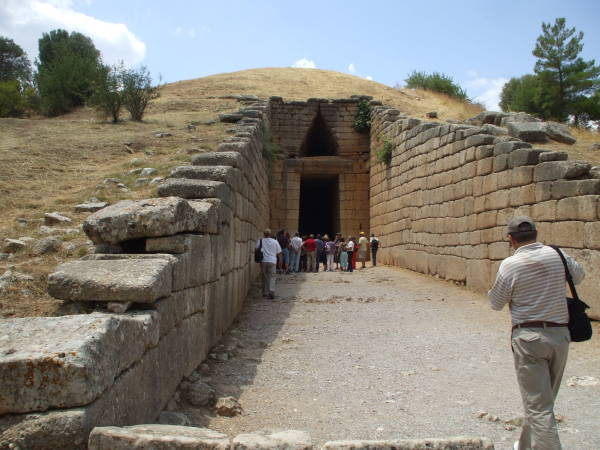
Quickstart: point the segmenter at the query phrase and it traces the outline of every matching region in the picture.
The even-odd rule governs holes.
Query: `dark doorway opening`
[[[300,192],[299,225],[299,231],[301,235],[308,234],[328,234],[330,238],[334,237],[336,232],[340,231],[339,214],[339,190],[338,175],[305,175],[301,177]]]
[[[330,128],[325,122],[320,110],[319,110],[308,131],[300,150],[301,157],[324,156],[334,156],[338,154],[338,144]]]

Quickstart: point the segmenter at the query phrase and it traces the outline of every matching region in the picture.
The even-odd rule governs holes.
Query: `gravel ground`
[[[233,395],[243,407],[243,414],[233,418],[221,417],[204,408],[182,408],[195,423],[230,435],[261,430],[298,429],[308,431],[316,444],[343,439],[398,439],[463,436],[491,437],[497,449],[510,449],[520,429],[504,422],[522,415],[509,344],[510,313],[490,311],[486,297],[450,283],[405,270],[386,267],[369,267],[352,273],[327,272],[278,276],[277,299],[269,300],[250,294],[245,308],[223,342],[239,342],[239,346],[227,362],[209,361],[209,382],[220,396]],[[570,377],[588,376],[600,380],[598,353],[600,346],[600,328],[596,323],[593,341],[573,344],[556,409],[563,419],[559,426],[564,449],[600,449],[600,384],[568,386]]]

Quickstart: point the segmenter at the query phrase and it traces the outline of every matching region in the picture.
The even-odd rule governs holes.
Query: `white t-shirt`
[[[295,251],[300,251],[302,244],[302,240],[300,237],[296,236],[291,239],[291,243],[292,247]]]
[[[264,238],[257,241],[256,248],[259,248],[261,240],[262,244],[263,262],[270,263],[277,263],[277,254],[281,253],[282,251],[280,244],[275,239],[271,238]]]
[[[352,241],[348,241],[346,245],[346,251],[354,251],[354,249],[355,243]]]

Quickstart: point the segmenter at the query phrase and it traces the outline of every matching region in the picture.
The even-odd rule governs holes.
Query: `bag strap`
[[[552,248],[557,252],[561,259],[565,269],[565,275],[571,291],[573,298],[579,300],[579,298],[569,270],[568,267],[566,260],[562,252],[559,247],[554,245],[550,245],[551,249]]]

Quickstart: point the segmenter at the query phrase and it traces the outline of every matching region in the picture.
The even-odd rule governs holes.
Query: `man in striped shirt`
[[[488,293],[492,309],[501,310],[508,302],[512,318],[512,345],[515,368],[524,406],[525,418],[520,438],[513,448],[521,450],[537,449],[550,450],[561,448],[553,409],[567,359],[570,338],[567,326],[569,318],[566,301],[565,270],[560,257],[554,249],[537,242],[537,232],[535,224],[530,217],[518,216],[511,219],[507,227],[508,237],[515,253],[501,263],[494,286]],[[576,285],[584,278],[584,269],[574,260],[565,254],[569,270]]]

